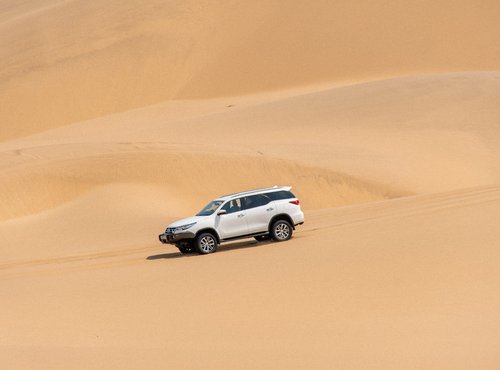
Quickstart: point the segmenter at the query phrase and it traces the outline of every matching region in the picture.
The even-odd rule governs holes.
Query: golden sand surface
[[[500,73],[500,3],[496,1],[290,1],[109,1],[3,0],[0,9],[0,369],[256,369],[498,369],[500,365]],[[156,236],[173,220],[194,214],[209,200],[226,193],[273,185],[292,185],[307,218],[287,243],[240,241],[221,245],[217,253],[207,256],[181,255],[174,246],[160,245]]]

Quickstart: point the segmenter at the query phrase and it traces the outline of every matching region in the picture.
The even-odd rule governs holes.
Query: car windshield
[[[223,202],[224,201],[218,200],[214,201],[213,201],[206,205],[197,215],[198,216],[208,216],[214,213],[220,206]]]

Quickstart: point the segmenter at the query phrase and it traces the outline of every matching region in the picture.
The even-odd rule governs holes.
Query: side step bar
[[[242,239],[250,238],[260,236],[269,235],[269,233],[267,232],[259,232],[261,233],[256,233],[248,234],[240,236],[223,239],[220,240],[220,242],[225,242]]]

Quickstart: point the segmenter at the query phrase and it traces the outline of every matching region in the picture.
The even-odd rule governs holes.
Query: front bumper
[[[166,244],[175,244],[181,241],[187,240],[190,239],[194,239],[195,235],[193,232],[187,231],[180,231],[182,232],[172,233],[168,233],[164,232],[164,233],[159,235],[159,239],[161,243]]]

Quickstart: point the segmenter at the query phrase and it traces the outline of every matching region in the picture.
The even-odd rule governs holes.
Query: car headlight
[[[173,228],[173,232],[181,231],[189,229],[191,227],[197,223],[196,222],[188,224]]]

